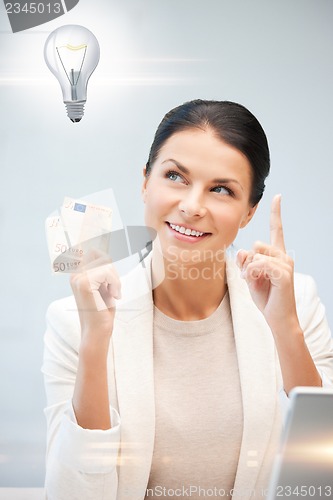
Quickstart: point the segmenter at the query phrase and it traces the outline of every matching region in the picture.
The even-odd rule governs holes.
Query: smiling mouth
[[[182,226],[168,222],[167,223],[170,228],[179,233],[188,236],[190,236],[198,238],[204,236],[205,236],[212,233],[207,233],[198,231],[194,229],[188,228],[184,228],[186,227]]]

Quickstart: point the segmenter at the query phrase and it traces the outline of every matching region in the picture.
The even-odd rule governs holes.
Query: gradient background
[[[163,115],[172,107],[192,98],[227,99],[243,103],[258,117],[268,136],[271,152],[272,168],[264,198],[252,224],[240,233],[236,245],[247,248],[257,239],[268,240],[270,200],[275,193],[281,192],[286,245],[294,257],[297,270],[314,276],[331,325],[333,321],[332,266],[332,232],[333,57],[333,2],[328,0],[80,0],[79,4],[67,14],[42,26],[16,34],[11,33],[3,2],[0,3],[0,163],[1,178],[0,215],[1,274],[0,335],[0,487],[37,487],[43,485],[45,438],[44,406],[45,400],[41,371],[45,310],[50,301],[70,293],[67,276],[51,276],[44,230],[44,219],[61,204],[65,195],[77,197],[112,187],[125,225],[144,223],[140,193],[142,171],[155,130]],[[89,83],[85,117],[75,125],[67,118],[59,85],[44,63],[43,47],[49,33],[63,24],[83,24],[95,34],[101,46],[100,62]]]

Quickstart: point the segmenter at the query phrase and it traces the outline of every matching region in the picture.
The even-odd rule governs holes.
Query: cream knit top
[[[154,306],[154,370],[156,421],[155,440],[151,471],[145,499],[176,498],[189,498],[193,500],[217,498],[227,498],[234,484],[241,443],[243,422],[242,404],[238,366],[233,330],[229,298],[228,292],[218,307],[208,318],[195,321],[181,321],[168,317]]]

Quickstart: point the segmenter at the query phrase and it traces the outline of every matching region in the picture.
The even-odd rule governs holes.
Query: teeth
[[[203,235],[205,233],[189,229],[182,226],[171,224],[173,223],[169,223],[172,229],[173,229],[181,233],[182,234],[194,236],[198,237]]]

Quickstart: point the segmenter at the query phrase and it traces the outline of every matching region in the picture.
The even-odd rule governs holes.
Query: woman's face
[[[148,178],[144,178],[142,193],[145,206],[145,224],[157,230],[164,257],[192,261],[191,255],[204,262],[210,255],[223,252],[234,240],[239,229],[248,223],[257,209],[249,204],[251,188],[251,167],[249,161],[241,152],[218,139],[211,130],[188,129],[174,134],[163,145]]]

